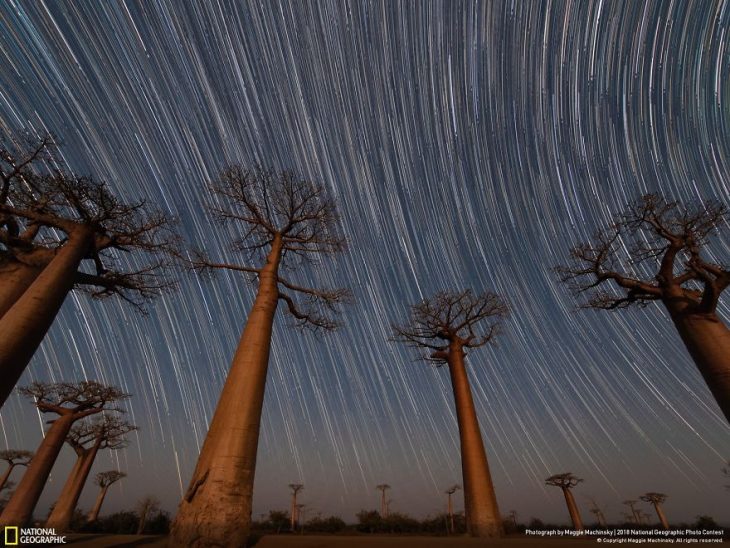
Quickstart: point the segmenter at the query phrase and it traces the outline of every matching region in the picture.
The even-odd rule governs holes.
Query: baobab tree
[[[604,514],[601,509],[595,501],[595,500],[589,497],[589,500],[591,504],[590,512],[594,515],[599,526],[605,528],[607,525]]]
[[[290,487],[292,496],[291,505],[290,520],[291,530],[295,531],[298,520],[297,503],[297,496],[300,491],[304,488],[303,484],[292,483],[288,485]]]
[[[103,385],[93,381],[85,381],[78,383],[47,383],[35,382],[18,390],[21,394],[34,399],[36,406],[41,413],[52,413],[59,416],[55,419],[48,421],[51,425],[29,465],[27,470],[0,517],[0,527],[8,525],[24,526],[30,519],[53,466],[73,424],[77,421],[105,411],[115,411],[113,404],[130,397],[117,388]]]
[[[461,485],[455,484],[448,488],[445,492],[447,495],[447,513],[449,521],[450,532],[453,534],[455,530],[453,508],[453,503],[452,496],[457,490],[461,489]]]
[[[571,489],[583,480],[568,472],[568,473],[557,474],[550,477],[545,480],[547,485],[556,486],[561,488],[564,495],[567,507],[575,530],[579,531],[583,529],[582,520],[572,493]]]
[[[640,522],[638,514],[639,510],[634,507],[638,502],[638,500],[627,500],[622,503],[629,507],[631,512],[632,517],[635,524],[640,525]]]
[[[409,322],[403,325],[393,325],[394,339],[420,349],[424,352],[422,358],[439,366],[448,365],[454,397],[460,438],[465,512],[468,534],[479,537],[495,537],[503,534],[501,519],[465,365],[466,351],[484,346],[492,341],[497,332],[500,321],[507,315],[507,308],[498,295],[488,292],[478,295],[469,290],[459,292],[441,292],[412,307]]]
[[[53,322],[67,295],[76,284],[83,284],[94,298],[102,298],[115,295],[139,307],[146,301],[173,285],[163,274],[171,263],[170,256],[175,252],[177,239],[170,229],[171,221],[167,216],[150,208],[144,202],[126,203],[115,197],[105,184],[89,178],[72,176],[58,171],[49,175],[25,177],[22,184],[10,185],[8,202],[0,203],[0,215],[13,219],[21,234],[29,234],[23,244],[7,238],[3,245],[3,255],[12,257],[15,262],[28,262],[31,253],[36,275],[29,284],[30,270],[16,271],[15,276],[25,275],[29,278],[16,282],[3,280],[3,284],[28,285],[0,319],[0,405],[4,403]],[[121,252],[132,254],[141,266],[128,270],[122,267],[119,260]],[[27,248],[22,256],[19,252],[24,244]]]
[[[661,506],[667,497],[664,493],[649,492],[641,496],[640,499],[653,505],[663,528],[668,531],[669,525]]]
[[[380,484],[376,486],[376,490],[378,490],[381,492],[380,503],[380,513],[381,517],[386,518],[387,514],[386,491],[392,488],[389,484]]]
[[[6,461],[8,465],[0,480],[0,492],[4,488],[13,470],[17,466],[27,466],[33,457],[33,452],[22,450],[2,450],[0,453],[0,460]]]
[[[103,503],[110,486],[127,476],[126,473],[115,470],[111,470],[109,471],[101,472],[96,474],[94,481],[95,484],[100,487],[95,503],[87,518],[88,522],[93,522],[97,520]]]
[[[707,248],[713,236],[721,229],[727,228],[726,208],[723,204],[708,201],[693,207],[685,207],[676,202],[667,202],[658,195],[649,194],[635,202],[606,229],[598,231],[591,242],[578,245],[572,251],[572,265],[558,268],[563,280],[579,293],[593,292],[584,307],[613,310],[635,305],[644,306],[657,300],[664,305],[681,338],[726,418],[730,422],[730,332],[716,312],[721,295],[730,283],[730,269],[707,258]]]
[[[250,531],[252,495],[262,408],[265,390],[273,323],[278,304],[281,300],[297,326],[328,331],[337,327],[335,316],[338,305],[349,298],[349,291],[342,289],[310,288],[281,276],[280,271],[287,268],[297,272],[320,257],[345,250],[345,240],[338,234],[338,217],[334,203],[322,185],[301,179],[287,171],[279,173],[261,168],[247,169],[230,166],[210,187],[215,199],[209,210],[223,223],[236,223],[242,235],[233,242],[234,249],[249,255],[247,263],[215,262],[202,253],[193,254],[192,264],[202,271],[231,270],[248,274],[258,287],[213,418],[188,489],[181,502],[171,530],[171,543],[181,546],[242,546]],[[297,293],[303,300],[294,300]]]
[[[108,449],[116,450],[127,446],[126,435],[138,428],[117,416],[106,414],[98,420],[79,422],[71,429],[65,442],[76,452],[77,459],[64,487],[46,523],[46,527],[53,528],[60,532],[66,531],[71,523],[75,509],[99,450]]]
[[[153,496],[146,496],[137,503],[137,510],[139,517],[138,527],[136,532],[137,536],[143,534],[148,518],[155,512],[159,511],[160,505],[159,500]]]

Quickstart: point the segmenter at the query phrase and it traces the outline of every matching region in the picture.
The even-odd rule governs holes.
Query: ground
[[[438,548],[469,548],[479,546],[487,548],[537,548],[541,547],[554,548],[595,548],[598,543],[594,540],[566,539],[539,539],[519,537],[490,540],[485,540],[462,537],[456,538],[409,536],[388,536],[370,535],[364,536],[310,535],[303,536],[293,535],[268,535],[261,538],[256,544],[256,548]],[[127,547],[166,548],[166,537],[157,536],[115,535],[87,535],[70,535],[67,543],[75,548],[118,548]],[[669,546],[669,543],[650,543],[654,546]],[[726,541],[721,546],[729,546],[730,542]]]

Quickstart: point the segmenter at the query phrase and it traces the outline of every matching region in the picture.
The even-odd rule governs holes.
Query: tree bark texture
[[[202,547],[207,546],[244,547],[250,529],[253,487],[261,416],[265,390],[273,323],[278,301],[278,268],[281,257],[281,241],[277,238],[273,243],[266,264],[260,273],[258,291],[243,332],[188,490],[181,503],[171,531],[170,546]]]
[[[39,267],[30,266],[18,261],[7,261],[0,264],[0,317],[1,319],[37,278],[41,271]]]
[[[55,462],[75,419],[72,414],[59,416],[50,427],[29,465],[27,470],[0,517],[0,527],[11,525],[20,526],[25,526],[31,517]]]
[[[730,422],[730,331],[714,313],[697,314],[679,310],[675,307],[668,303],[667,307],[674,323],[688,351],[727,420]]]
[[[449,350],[448,366],[450,372],[460,436],[463,482],[464,500],[468,534],[477,537],[498,537],[502,535],[502,525],[496,497],[472,396],[465,366],[462,346],[452,344]]]
[[[80,263],[87,254],[93,241],[93,233],[90,228],[81,227],[78,231],[70,235],[69,239],[52,260],[16,302],[0,319],[0,406],[6,401],[54,320],[68,293],[73,287],[76,273]]]
[[[667,530],[670,528],[667,520],[662,508],[660,504],[654,502],[654,506],[658,517],[663,529]]]

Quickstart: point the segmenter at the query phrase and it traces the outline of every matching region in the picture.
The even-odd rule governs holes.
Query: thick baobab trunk
[[[62,491],[46,524],[46,527],[53,528],[57,531],[64,532],[68,530],[75,510],[98,451],[100,443],[96,444],[79,455],[77,462]]]
[[[273,243],[266,264],[260,273],[258,292],[244,329],[189,487],[180,505],[171,531],[170,546],[201,547],[205,546],[236,547],[244,546],[250,530],[253,488],[261,415],[264,398],[273,322],[278,302],[278,268],[281,256],[281,241],[278,237]]]
[[[454,395],[460,437],[464,499],[468,534],[477,537],[498,537],[502,535],[502,524],[486,455],[464,362],[463,350],[461,346],[452,344],[449,353],[448,363]]]
[[[660,522],[663,528],[663,529],[667,530],[669,529],[669,525],[665,515],[661,507],[661,504],[657,503],[653,503],[655,509]]]
[[[0,317],[1,319],[37,278],[41,271],[39,267],[30,266],[17,261],[7,261],[0,264]]]
[[[687,349],[726,418],[730,423],[730,331],[715,314],[696,314],[674,311],[672,306],[668,305],[671,317]]]
[[[62,415],[54,421],[40,445],[35,455],[29,464],[27,470],[0,517],[0,527],[12,525],[23,526],[29,521],[58,455],[64,443],[75,418],[72,414]]]
[[[94,505],[87,518],[88,522],[93,522],[97,520],[104,500],[108,490],[110,486],[108,485],[101,488],[97,497]]]
[[[5,402],[47,332],[67,295],[73,286],[76,272],[80,263],[87,254],[92,243],[94,234],[90,228],[82,227],[76,232],[71,234],[68,241],[17,301],[0,319],[0,406]]]
[[[575,530],[578,531],[583,530],[583,523],[574,498],[572,493],[569,488],[564,487],[562,488],[565,498],[567,507]]]

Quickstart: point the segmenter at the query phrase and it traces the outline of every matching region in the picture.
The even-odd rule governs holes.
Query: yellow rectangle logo
[[[6,526],[4,529],[4,541],[6,546],[14,546],[19,544],[19,528],[16,526]]]

